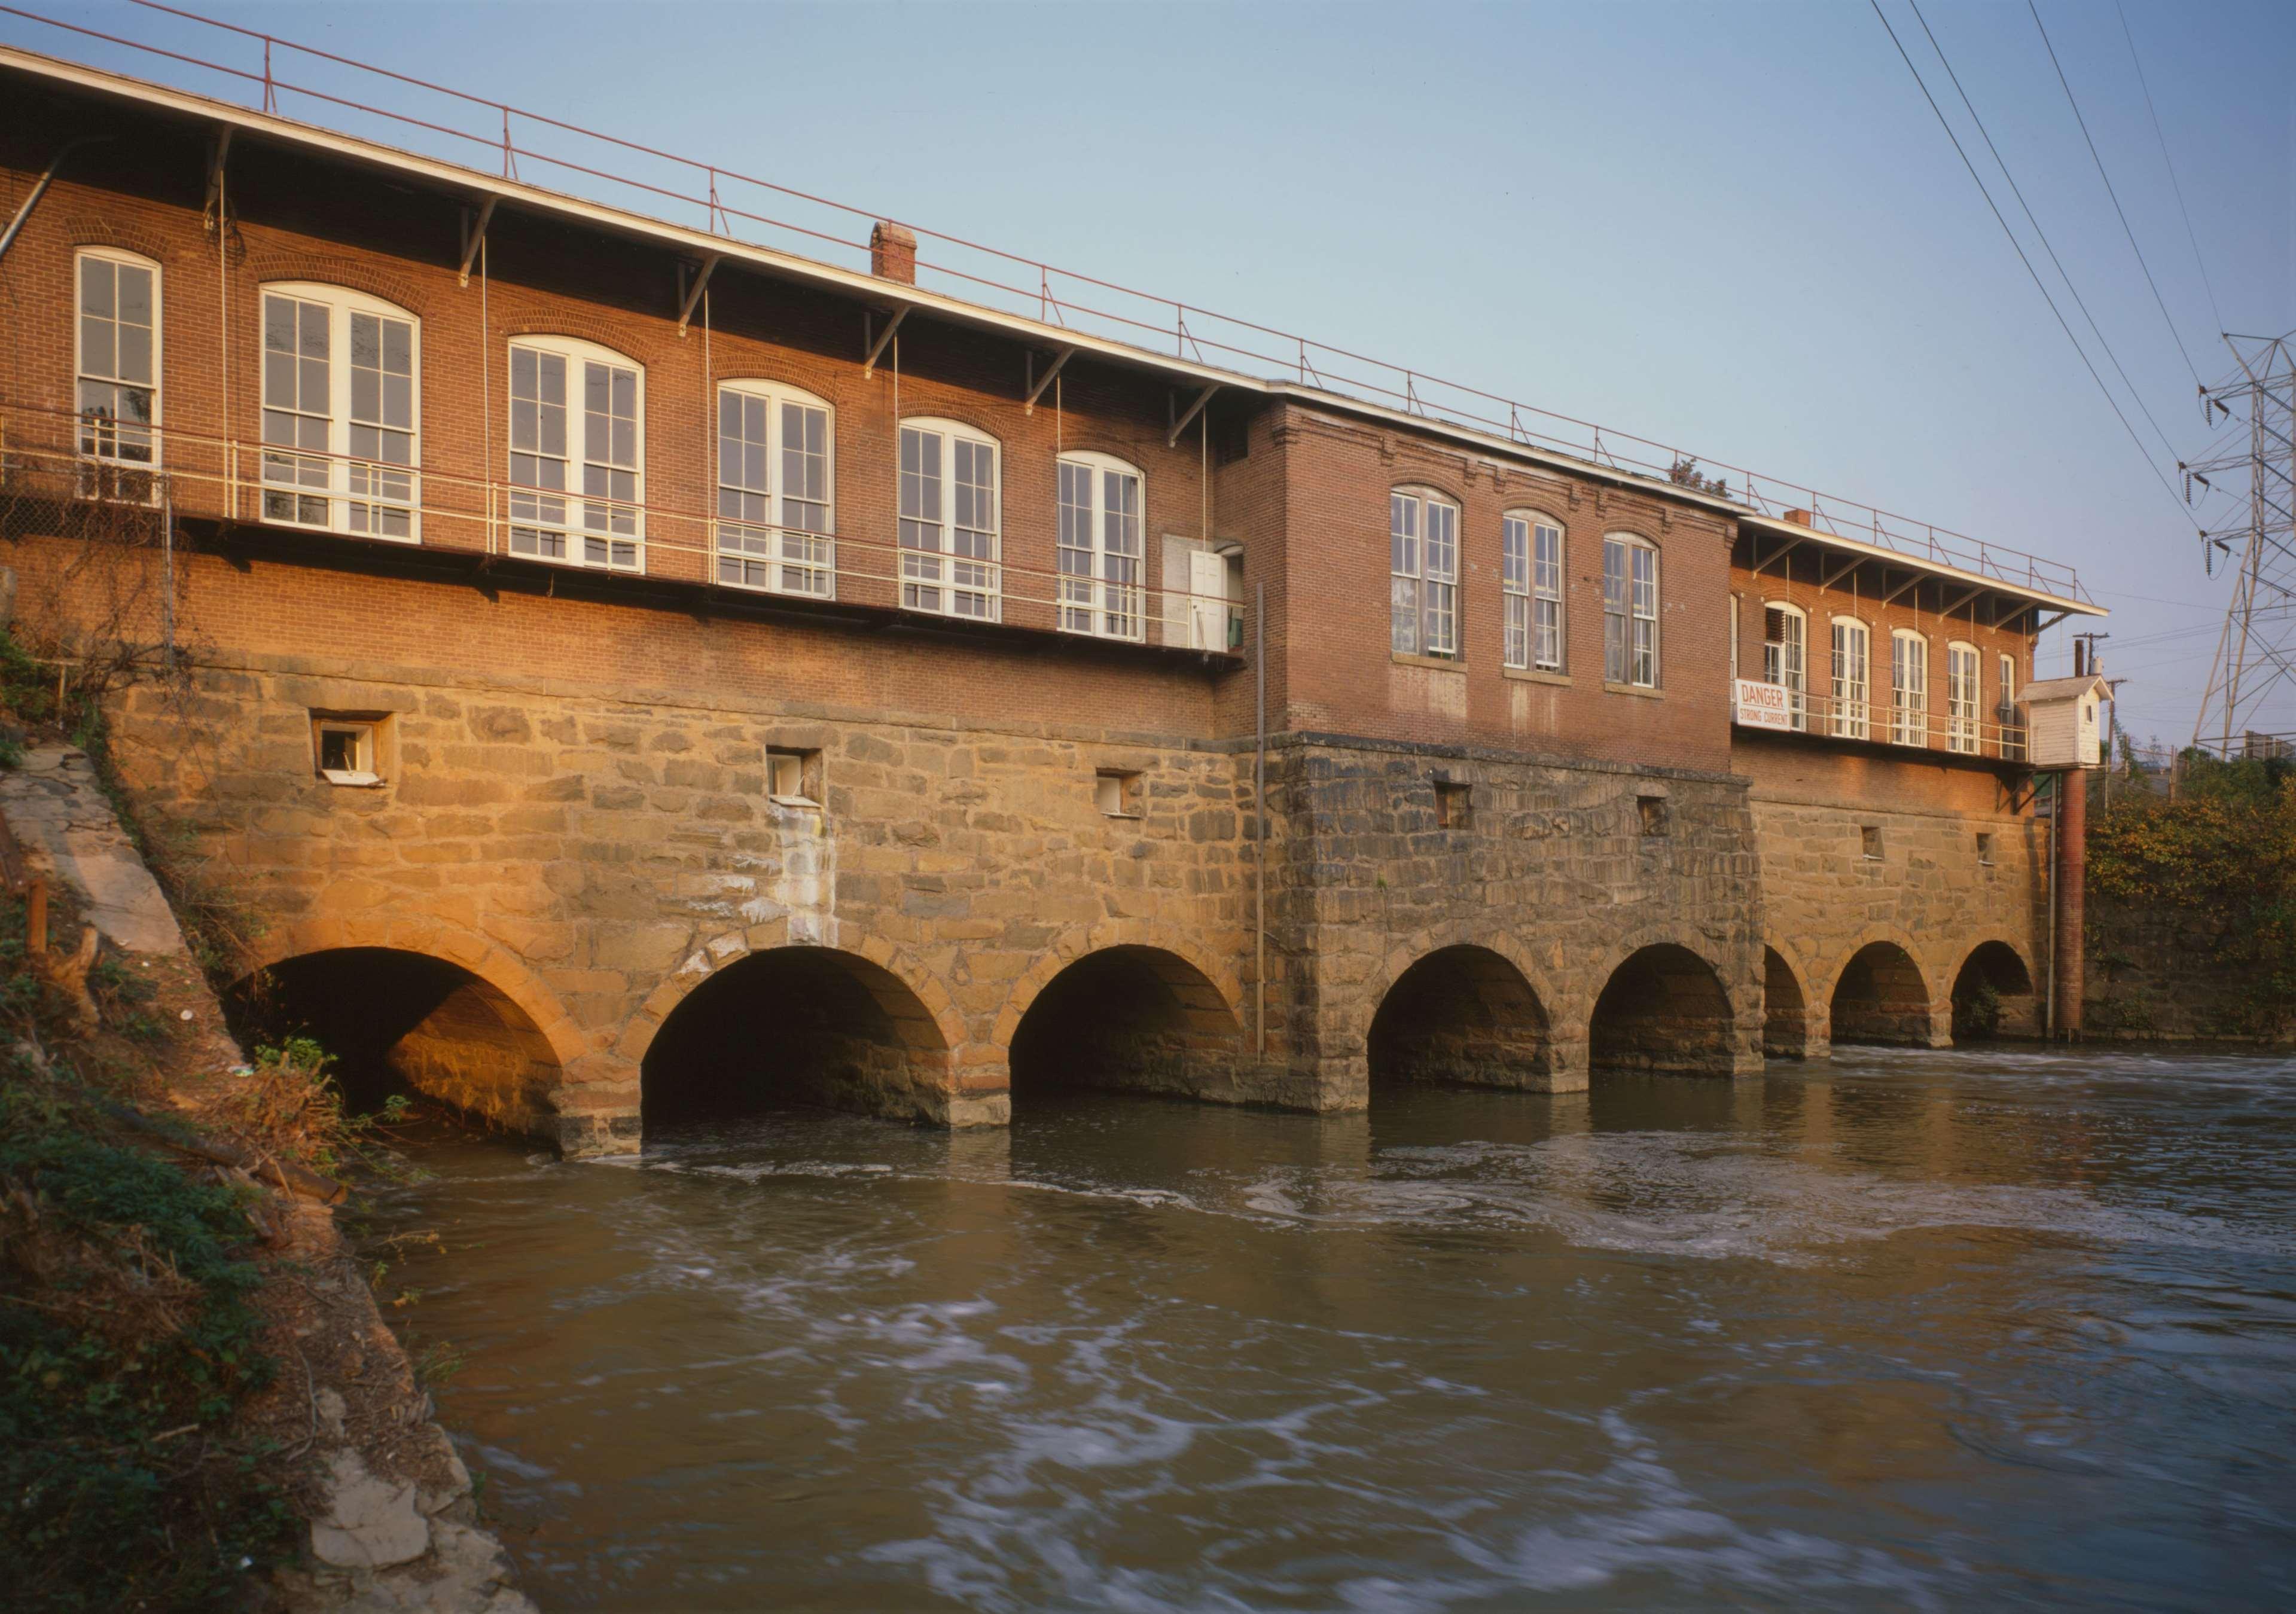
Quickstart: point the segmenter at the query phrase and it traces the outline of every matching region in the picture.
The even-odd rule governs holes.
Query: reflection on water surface
[[[1099,1096],[1032,1105],[1008,1135],[942,1135],[840,1116],[783,1115],[664,1135],[638,1162],[554,1165],[512,1145],[439,1135],[418,1151],[435,1180],[396,1195],[382,1220],[446,1235],[393,1279],[425,1292],[414,1326],[468,1356],[439,1401],[537,1598],[551,1609],[1388,1609],[2063,1606],[2215,1609],[2296,1605],[2296,1064],[2266,1058],[1874,1051],[1746,1082],[1612,1077],[1579,1096],[1384,1091],[1371,1116],[1315,1118]]]

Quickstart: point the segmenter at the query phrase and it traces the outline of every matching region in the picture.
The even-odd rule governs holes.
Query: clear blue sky
[[[2227,585],[2205,578],[2194,527],[2144,466],[2016,258],[1866,3],[1727,6],[318,4],[214,6],[211,14],[1031,255],[1380,356],[2070,561],[2114,616],[2107,670],[2124,675],[2122,720],[2141,735],[2189,736]],[[2276,334],[2296,320],[2296,6],[2123,0],[2226,327]],[[1923,3],[1923,12],[2081,293],[2179,457],[2204,449],[2191,374],[2138,268],[2024,4]],[[2192,361],[2210,381],[2230,368],[2112,4],[2045,0],[2040,11]],[[256,65],[260,49],[118,4],[27,3],[88,25]],[[230,95],[226,82],[2,16],[0,39]],[[2025,229],[1904,0],[1883,4],[2022,234]],[[2069,320],[2088,330],[2030,238]],[[2296,730],[2296,689],[2270,725]],[[289,115],[346,122],[291,97]],[[2070,654],[2055,635],[2043,671]]]

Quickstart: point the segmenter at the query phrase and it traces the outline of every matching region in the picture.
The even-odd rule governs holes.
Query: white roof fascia
[[[1741,511],[1738,514],[1741,524],[1775,536],[1788,536],[1869,558],[1880,562],[1962,582],[2070,614],[2102,617],[2111,614],[2108,608],[1948,563],[1921,558],[1890,547],[1778,519]]]

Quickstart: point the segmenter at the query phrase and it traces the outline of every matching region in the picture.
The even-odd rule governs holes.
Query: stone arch
[[[1727,972],[1687,934],[1661,927],[1633,936],[1612,951],[1598,992],[1587,1014],[1589,1064],[1602,1069],[1734,1076],[1756,1065],[1738,1027],[1751,1018],[1727,986]]]
[[[1865,930],[1846,946],[1828,998],[1828,1035],[1833,1043],[1857,1042],[1936,1046],[1948,1041],[1939,1028],[1939,1013],[1931,976],[1912,938],[1896,928],[1876,925]]]
[[[1552,1016],[1527,971],[1494,946],[1471,942],[1454,942],[1425,952],[1390,973],[1387,986],[1376,995],[1365,1041],[1370,1078],[1374,1086],[1388,1081],[1439,1082],[1554,1092],[1558,1086]],[[1562,1086],[1571,1090],[1584,1086],[1583,1064],[1575,1062]]]
[[[1790,942],[1772,939],[1764,948],[1763,1051],[1767,1057],[1803,1059],[1822,1056],[1828,1051],[1822,1018],[1813,1011],[1808,990],[1809,971]]]
[[[1973,946],[1957,972],[1951,994],[1953,1038],[1956,1043],[1997,1036],[2036,1036],[2041,1034],[2037,973],[2018,946],[2004,936],[1984,937]]]
[[[1240,989],[1216,960],[1193,942],[1136,922],[1110,921],[1049,954],[1015,986],[996,1029],[1016,1091],[1092,1087],[1144,1092],[1239,1102],[1244,1045]]]

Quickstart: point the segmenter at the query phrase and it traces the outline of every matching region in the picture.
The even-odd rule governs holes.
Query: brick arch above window
[[[264,286],[278,283],[297,283],[338,287],[377,299],[419,320],[431,313],[422,287],[416,279],[365,260],[340,255],[266,250],[250,254],[240,268]]]
[[[526,318],[505,318],[497,312],[489,326],[487,337],[498,351],[502,343],[529,339],[578,340],[603,348],[618,358],[646,367],[677,352],[674,338],[666,342],[653,331],[638,323],[598,318],[584,310],[570,307]]]
[[[70,215],[63,219],[63,230],[73,253],[90,248],[103,249],[135,253],[172,272],[185,259],[165,237],[131,223],[122,224],[94,216]]]

